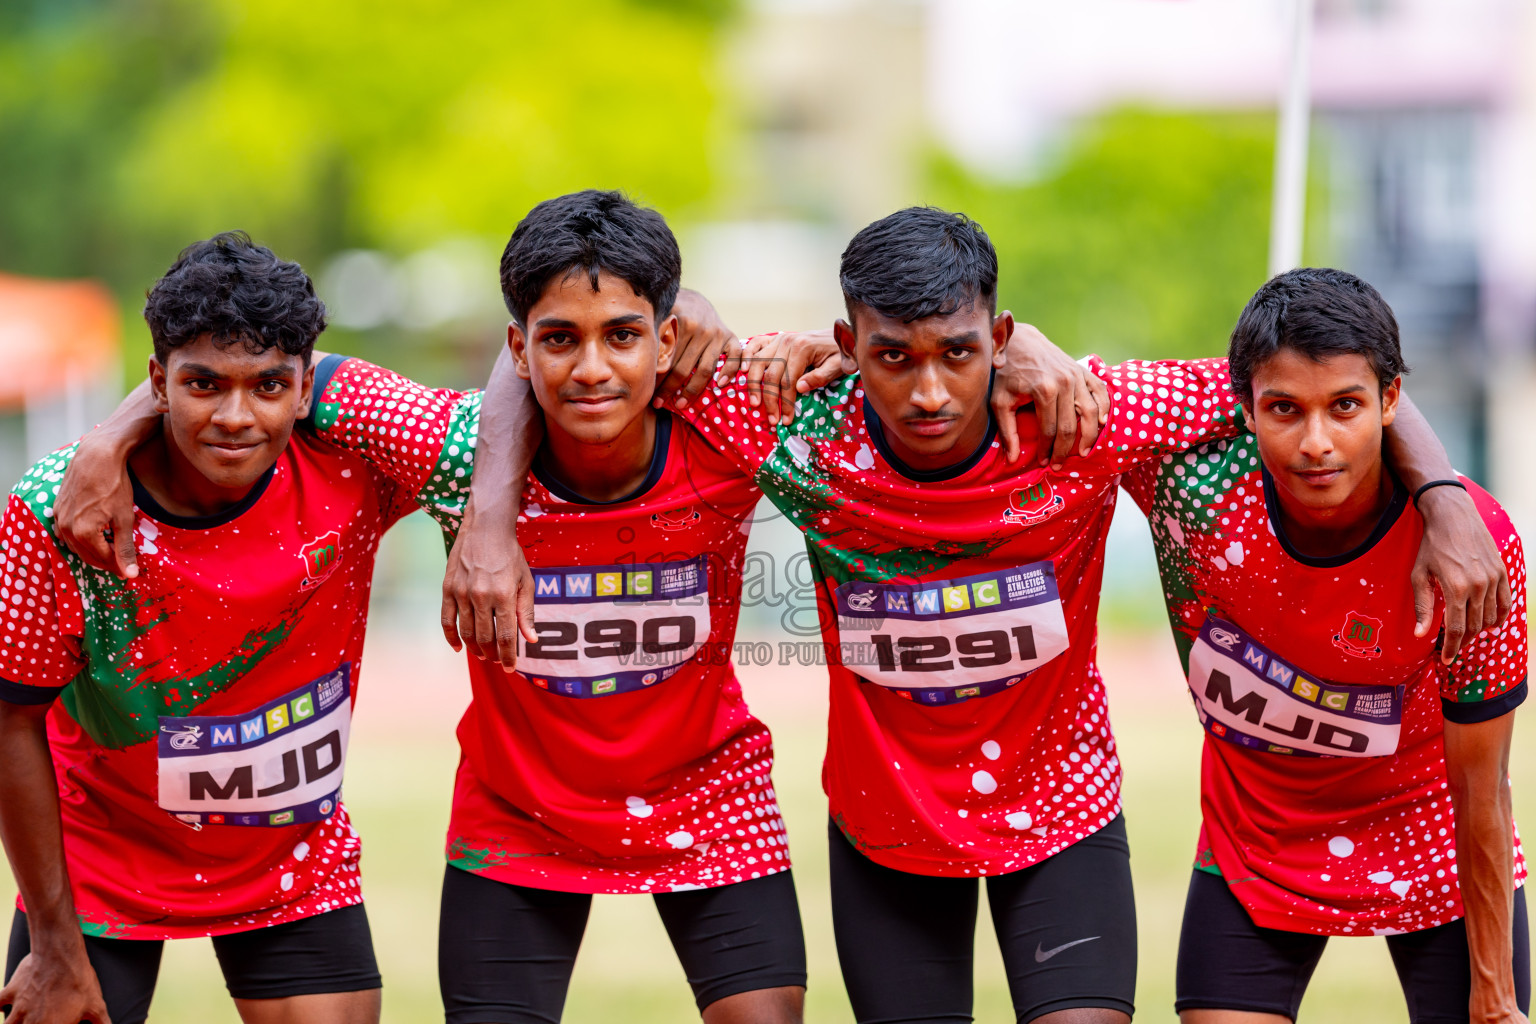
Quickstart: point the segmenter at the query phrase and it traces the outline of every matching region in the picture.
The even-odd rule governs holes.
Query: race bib
[[[158,743],[158,804],[163,809],[189,824],[275,826],[322,820],[334,812],[341,786],[350,725],[350,664],[342,667],[253,711],[233,716],[160,717]]]
[[[711,626],[705,556],[683,561],[534,569],[535,621],[539,642],[527,645],[520,637],[517,668],[534,686],[562,695],[581,698],[606,696],[647,688],[671,677],[705,645]]]
[[[1215,737],[1252,749],[1274,753],[1307,756],[1377,757],[1395,754],[1400,733],[1403,698],[1407,685],[1340,686],[1324,683],[1271,652],[1230,622],[1209,616],[1190,650],[1188,683],[1202,724]]]
[[[1042,562],[958,579],[907,584],[854,581],[842,584],[835,591],[842,643],[842,663],[869,682],[890,688],[901,696],[923,704],[938,705],[989,695],[1018,684],[1029,672],[1067,650],[1067,632],[1051,561]]]

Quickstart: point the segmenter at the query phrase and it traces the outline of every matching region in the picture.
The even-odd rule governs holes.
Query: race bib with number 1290
[[[570,697],[600,697],[649,687],[670,677],[702,648],[711,630],[706,558],[702,556],[680,561],[533,569],[537,643],[527,644],[519,638],[518,670],[536,687]]]
[[[988,695],[1020,683],[1027,673],[1063,653],[1069,644],[1052,562],[1046,561],[957,579],[909,583],[846,582],[836,589],[843,663],[867,681],[884,686],[917,703],[940,705]]]

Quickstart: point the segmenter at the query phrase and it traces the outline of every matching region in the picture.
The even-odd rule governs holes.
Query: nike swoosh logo
[[[1036,962],[1043,963],[1067,949],[1085,943],[1097,940],[1101,936],[1094,936],[1072,941],[1056,947],[1048,951],[1043,950],[1043,945],[1038,943],[1034,956]]]

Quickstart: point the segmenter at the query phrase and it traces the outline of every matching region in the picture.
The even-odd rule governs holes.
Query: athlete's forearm
[[[1109,413],[1108,390],[1101,379],[1063,352],[1032,325],[1016,323],[1006,345],[1003,368],[995,370],[990,398],[993,414],[998,423],[1008,461],[1014,462],[1022,452],[1017,421],[1021,405],[1031,402],[1040,437],[1037,454],[1038,461],[1059,470],[1063,461],[1073,454],[1085,454],[1092,448]]]
[[[149,381],[145,379],[129,393],[110,416],[82,439],[79,452],[73,464],[78,464],[80,458],[94,452],[114,459],[120,463],[125,463],[129,454],[152,437],[160,428],[163,417],[156,409]]]
[[[497,660],[509,670],[516,664],[516,632],[528,642],[535,642],[531,574],[514,535],[523,487],[542,436],[543,421],[529,383],[518,376],[509,351],[504,348],[493,370],[481,407],[470,496],[445,569],[441,623],[447,642],[457,650],[466,645],[475,657]]]
[[[1473,1022],[1500,1020],[1517,1006],[1512,961],[1513,836],[1511,800],[1507,769],[1513,714],[1470,726],[1447,721],[1445,725],[1445,749],[1448,780],[1455,816],[1456,868],[1465,914],[1465,923],[1472,968],[1472,996],[1469,1012]]]
[[[466,526],[473,520],[512,530],[521,509],[521,492],[543,435],[543,420],[529,382],[518,376],[509,349],[504,346],[493,368],[482,404],[476,442],[474,471],[464,519]]]
[[[1430,425],[1405,392],[1400,396],[1394,421],[1385,431],[1385,455],[1400,479],[1411,492],[1431,480],[1456,478],[1456,474],[1445,449]]]
[[[677,295],[672,311],[678,318],[678,337],[668,371],[657,383],[655,397],[682,409],[712,382],[721,383],[734,377],[741,366],[742,347],[735,335],[723,322],[711,302],[699,292],[684,288]],[[727,358],[717,370],[722,354]]]
[[[127,467],[129,456],[161,428],[162,416],[157,410],[148,379],[130,393],[109,418],[82,439],[65,472],[55,505],[55,521],[58,538],[88,565],[131,579],[139,574],[133,540],[133,495]]]
[[[46,734],[46,705],[18,705],[0,701],[0,835],[26,909],[34,951],[66,955],[83,954],[83,942],[72,899],[63,846],[57,786]]]
[[[1416,503],[1424,519],[1425,533],[1411,578],[1416,610],[1415,635],[1424,636],[1432,627],[1435,600],[1431,580],[1438,584],[1444,600],[1442,659],[1447,665],[1458,655],[1464,640],[1502,623],[1511,606],[1510,586],[1499,550],[1470,494],[1461,487],[1436,487],[1422,493]],[[1405,394],[1399,401],[1394,421],[1385,432],[1384,453],[1404,485],[1415,495],[1423,484],[1436,480],[1458,479],[1445,450],[1423,416]]]

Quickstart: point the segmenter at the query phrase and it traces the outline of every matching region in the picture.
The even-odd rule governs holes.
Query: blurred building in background
[[[1326,207],[1325,237],[1311,239],[1310,250],[1380,287],[1398,315],[1411,374],[1409,390],[1434,423],[1459,468],[1494,487],[1522,527],[1536,528],[1536,459],[1525,439],[1531,430],[1532,354],[1536,346],[1536,5],[1518,0],[1317,0],[1312,73],[1315,159],[1327,188],[1311,198]],[[1053,141],[1074,121],[1128,103],[1197,110],[1255,109],[1274,105],[1283,75],[1286,3],[1275,0],[1186,0],[1180,3],[1104,0],[1059,4],[1035,0],[949,0],[931,6],[930,66],[946,69],[930,79],[930,115],[939,137],[975,166],[1005,175],[1047,162]],[[947,60],[987,36],[1007,41],[1008,60]]]
[[[685,282],[714,299],[726,322],[744,334],[829,324],[844,308],[837,280],[839,255],[852,232],[921,195],[922,158],[928,136],[924,123],[925,9],[918,0],[848,0],[844,2],[756,0],[745,5],[719,51],[723,86],[732,101],[738,127],[719,153],[721,205],[727,216],[695,225],[684,232]]]

